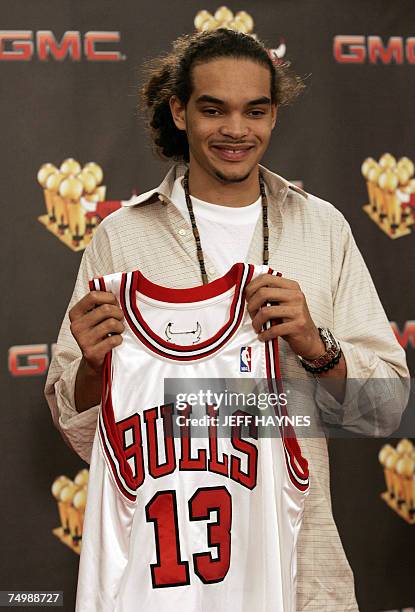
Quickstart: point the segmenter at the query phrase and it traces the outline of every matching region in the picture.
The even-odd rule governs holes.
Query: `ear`
[[[277,115],[278,107],[276,104],[272,104],[271,107],[272,126],[272,128],[273,130],[276,124]]]
[[[186,130],[186,109],[184,104],[179,100],[177,96],[174,95],[170,97],[169,103],[172,116],[173,120],[176,126],[180,130]]]

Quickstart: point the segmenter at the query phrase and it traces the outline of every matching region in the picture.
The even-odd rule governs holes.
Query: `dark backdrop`
[[[72,478],[85,465],[67,448],[52,425],[43,393],[45,367],[72,289],[81,254],[69,248],[37,220],[46,213],[43,191],[36,178],[39,167],[47,161],[57,165],[70,156],[83,163],[95,161],[103,168],[108,200],[127,199],[133,191],[142,192],[158,184],[167,167],[155,158],[136,109],[136,93],[142,60],[167,49],[174,37],[194,30],[193,20],[200,9],[215,12],[219,3],[157,0],[153,2],[90,0],[86,2],[18,0],[1,8],[2,34],[29,32],[51,31],[59,42],[67,31],[77,32],[82,43],[87,32],[119,32],[119,42],[97,44],[95,49],[118,52],[120,61],[90,60],[86,57],[41,60],[35,46],[26,59],[11,58],[12,42],[4,40],[0,49],[2,204],[3,213],[2,317],[3,323],[2,416],[0,435],[3,450],[1,512],[3,528],[0,589],[57,589],[65,591],[65,610],[73,610],[78,556],[51,533],[60,524],[57,506],[49,488],[60,473]],[[415,367],[414,302],[415,231],[393,240],[362,210],[369,197],[360,166],[367,157],[378,159],[386,152],[415,160],[413,108],[415,93],[415,66],[404,52],[402,61],[368,61],[369,36],[379,36],[386,47],[391,36],[400,37],[404,51],[407,39],[414,36],[415,6],[410,0],[397,3],[326,0],[262,0],[228,4],[229,9],[249,11],[255,22],[254,31],[273,49],[285,40],[286,54],[299,74],[306,77],[307,90],[294,107],[280,110],[278,125],[264,164],[288,179],[302,181],[304,189],[334,203],[348,219],[387,312],[406,349],[412,373]],[[414,569],[414,529],[379,498],[386,486],[377,453],[386,441],[342,439],[330,442],[333,502],[335,517],[354,573],[360,609],[369,612],[415,606]],[[342,47],[344,62],[336,60],[333,49],[335,36],[362,36],[357,53],[346,42]],[[28,372],[28,354],[41,354],[37,371]],[[10,347],[17,356],[17,368],[6,361]],[[362,63],[347,61],[360,53],[367,55]],[[47,345],[42,350],[31,345]]]

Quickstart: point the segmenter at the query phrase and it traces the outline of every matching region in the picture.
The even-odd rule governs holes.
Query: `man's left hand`
[[[262,274],[250,282],[246,288],[247,309],[251,317],[253,326],[260,340],[266,341],[279,336],[287,341],[294,353],[308,359],[315,359],[325,353],[326,349],[324,343],[320,337],[319,332],[310,315],[305,297],[298,283],[295,281],[269,274]],[[277,323],[267,330],[262,332],[263,323],[271,319],[277,319]],[[268,301],[275,304],[268,306]]]

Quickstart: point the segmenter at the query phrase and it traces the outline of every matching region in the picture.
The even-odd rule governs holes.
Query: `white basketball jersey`
[[[192,408],[189,401],[180,411],[174,403],[165,403],[164,379],[265,379],[271,392],[282,393],[277,339],[266,342],[259,341],[246,307],[245,286],[259,274],[277,274],[267,266],[237,263],[222,277],[206,285],[183,289],[166,288],[152,283],[138,271],[112,274],[90,282],[91,289],[113,291],[125,314],[123,342],[106,356],[102,400],[92,452],[79,571],[76,612],[253,612],[296,612],[296,545],[309,484],[308,468],[291,425],[277,425],[279,434],[261,438],[254,422],[244,434],[241,425],[233,425],[230,437],[219,436],[212,418],[203,436],[192,436]],[[177,436],[168,435],[177,416],[188,419]],[[218,414],[218,404],[205,404],[206,417]],[[281,401],[274,412],[287,415]],[[233,416],[247,414],[238,408]]]

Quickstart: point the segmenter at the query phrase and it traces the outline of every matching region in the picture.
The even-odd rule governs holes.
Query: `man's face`
[[[197,166],[199,171],[205,172],[224,183],[241,182],[247,179],[255,169],[267,148],[276,118],[276,106],[271,103],[271,80],[269,68],[248,59],[236,58],[220,58],[193,67],[192,74],[193,91],[186,108],[174,97],[170,102],[173,117],[177,127],[186,130],[189,146],[191,167]]]

